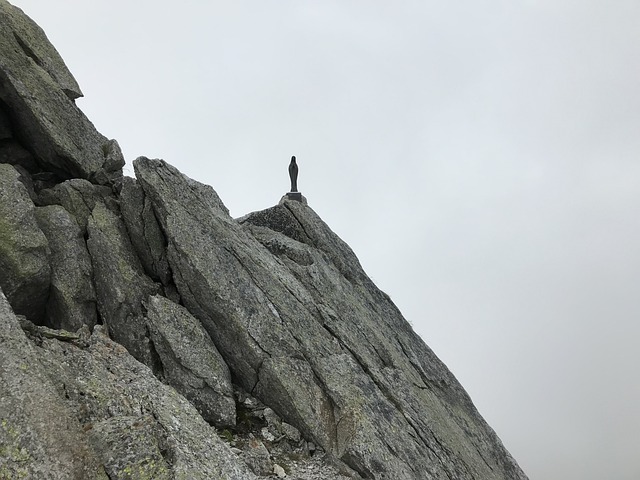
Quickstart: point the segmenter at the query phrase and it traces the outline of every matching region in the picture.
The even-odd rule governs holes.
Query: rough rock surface
[[[39,192],[38,201],[38,205],[61,205],[73,216],[80,227],[84,236],[86,232],[89,218],[93,210],[97,203],[109,204],[112,196],[112,192],[110,188],[93,184],[86,180],[82,179],[72,179]]]
[[[150,202],[146,198],[142,189],[133,178],[125,177],[123,181],[123,187],[120,195],[122,215],[134,247],[147,274],[154,280],[159,281],[165,286],[172,283],[171,272],[166,257],[166,241],[159,226]]]
[[[487,478],[525,478],[491,429],[486,425],[455,378],[413,331],[387,296],[377,289],[362,270],[353,252],[306,206],[297,202],[286,202],[258,215],[260,227],[251,226],[252,215],[244,218],[246,229],[231,219],[213,189],[189,179],[164,162],[142,158],[134,162],[137,178],[152,202],[168,243],[167,257],[184,303],[208,330],[237,380],[248,390],[325,449],[368,478]],[[269,230],[271,215],[278,219]]]
[[[144,273],[138,258],[135,254],[122,220],[102,204],[97,203],[88,222],[88,237],[87,244],[95,273],[94,278],[97,295],[98,311],[102,321],[107,325],[110,336],[123,345],[137,359],[155,370],[159,368],[157,357],[149,339],[143,304],[149,296],[158,293],[159,289]]]
[[[63,178],[75,177],[86,178],[103,184],[122,176],[121,170],[125,162],[117,145],[97,132],[92,124],[76,106],[72,100],[82,95],[78,86],[54,47],[49,43],[43,31],[19,9],[4,0],[0,1],[0,98],[8,107],[11,113],[10,117],[20,141],[34,154],[39,164]]]
[[[16,313],[24,315],[36,322],[44,321],[45,307],[48,299],[51,270],[48,259],[50,251],[47,239],[38,225],[35,216],[35,208],[25,187],[19,180],[20,175],[12,165],[0,164],[0,285]]]
[[[0,290],[0,479],[76,479],[89,478],[99,480],[108,480],[104,471],[90,449],[86,448],[86,439],[80,425],[64,403],[49,378],[45,369],[39,362],[37,349],[29,342],[5,297]]]
[[[0,478],[100,479],[253,479],[256,472],[273,477],[312,480],[352,478],[407,480],[526,480],[525,476],[476,409],[460,384],[411,328],[389,298],[370,281],[352,251],[306,204],[283,199],[278,205],[234,221],[213,188],[190,179],[164,161],[142,158],[134,162],[137,180],[122,178],[119,146],[97,132],[72,101],[81,91],[42,31],[18,9],[0,0],[0,285],[9,300],[0,294]]]
[[[168,478],[183,479],[227,479],[248,480],[254,478],[246,466],[242,464],[218,436],[215,429],[207,424],[189,402],[172,388],[159,382],[148,368],[137,361],[121,346],[108,338],[100,325],[84,345],[43,338],[39,349],[40,361],[59,393],[90,437],[111,478],[152,479],[169,473]]]
[[[147,304],[147,322],[151,340],[162,364],[162,370],[165,381],[186,397],[198,410],[204,419],[220,427],[227,427],[235,425],[236,410],[229,369],[201,324],[183,307],[159,295],[149,297]]]
[[[75,331],[85,325],[92,329],[97,322],[96,296],[93,281],[93,271],[87,247],[80,228],[74,218],[61,206],[54,205],[43,207],[38,207],[35,212],[38,223],[47,238],[50,249],[51,281],[50,295],[47,305],[47,323],[55,328]]]

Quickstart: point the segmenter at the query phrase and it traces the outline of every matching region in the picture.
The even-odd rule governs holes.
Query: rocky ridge
[[[399,479],[527,479],[449,370],[418,337],[387,295],[371,282],[352,251],[307,204],[284,199],[271,208],[233,220],[214,189],[187,177],[166,162],[142,157],[133,162],[136,179],[122,176],[124,160],[116,141],[101,136],[74,103],[81,90],[42,30],[17,8],[0,0],[0,390],[0,478],[103,479],[248,479],[265,476],[305,479],[342,478]]]

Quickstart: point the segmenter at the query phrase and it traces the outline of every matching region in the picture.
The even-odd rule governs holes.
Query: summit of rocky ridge
[[[213,188],[188,177],[163,160],[142,157],[134,160],[135,178],[123,177],[124,159],[116,141],[102,136],[74,103],[81,90],[42,30],[17,7],[0,0],[0,435],[0,479],[250,479],[265,476],[299,479],[440,479],[515,480],[527,478],[479,413],[458,381],[415,332],[390,299],[367,276],[354,253],[307,204],[285,199],[273,207],[234,220]]]

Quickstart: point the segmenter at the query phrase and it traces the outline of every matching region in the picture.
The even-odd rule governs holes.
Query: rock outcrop
[[[13,135],[20,144],[33,154],[36,164],[62,178],[80,177],[102,184],[111,182],[121,177],[124,159],[117,143],[101,135],[75,104],[73,100],[83,95],[76,82],[56,50],[48,41],[43,31],[20,10],[3,0],[0,5],[0,97],[11,122]]]
[[[267,475],[314,480],[334,478],[525,480],[525,476],[449,370],[418,337],[387,295],[373,285],[352,251],[306,203],[283,199],[278,205],[234,220],[213,188],[188,178],[166,162],[142,157],[133,162],[137,179],[123,178],[120,148],[97,132],[73,102],[82,92],[41,30],[18,9],[0,0],[0,290],[0,424],[0,478],[105,479],[249,479]]]

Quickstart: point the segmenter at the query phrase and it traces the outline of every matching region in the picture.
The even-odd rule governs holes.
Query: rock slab
[[[163,161],[143,158],[134,161],[137,179],[151,202],[167,241],[167,256],[177,287],[186,307],[201,321],[240,384],[322,448],[366,478],[433,479],[477,478],[513,480],[526,478],[477,411],[456,379],[414,332],[387,296],[376,288],[363,271],[354,253],[307,205],[286,201],[270,210],[256,215],[258,225],[253,225],[251,214],[240,224],[229,217],[228,212],[212,188],[191,180]]]
[[[183,307],[157,294],[149,298],[147,305],[147,322],[151,340],[162,364],[163,378],[193,404],[198,410],[205,420],[219,427],[233,427],[236,422],[236,411],[229,369],[201,324]]]

